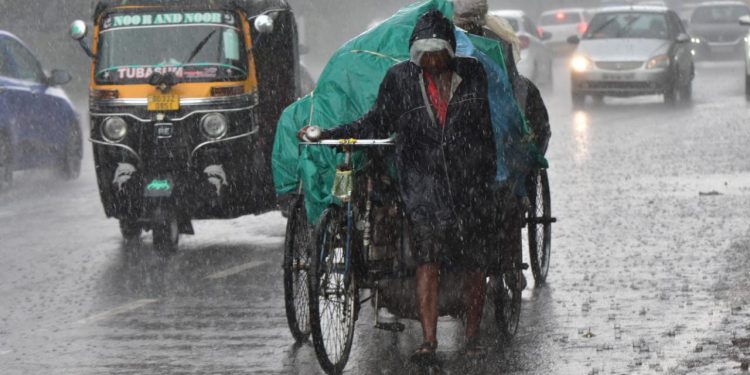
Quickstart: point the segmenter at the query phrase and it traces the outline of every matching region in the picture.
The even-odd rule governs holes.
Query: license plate
[[[155,178],[146,182],[148,182],[145,188],[144,196],[151,198],[166,197],[170,197],[174,188],[173,180],[169,178]]]
[[[632,80],[636,77],[635,76],[634,74],[603,74],[603,79],[609,81],[627,81]]]
[[[177,111],[180,109],[180,97],[177,95],[155,95],[148,97],[148,111],[156,112]]]

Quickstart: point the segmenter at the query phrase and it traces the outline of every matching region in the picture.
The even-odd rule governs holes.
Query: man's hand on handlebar
[[[310,125],[304,127],[297,133],[297,137],[300,141],[304,142],[308,142],[312,143],[320,141],[322,138],[322,131],[320,127],[316,126],[308,126]]]

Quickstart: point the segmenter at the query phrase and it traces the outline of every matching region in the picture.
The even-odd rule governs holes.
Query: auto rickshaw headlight
[[[228,129],[228,125],[227,120],[225,116],[219,113],[211,113],[206,115],[202,118],[200,123],[202,132],[207,138],[214,139],[219,139],[223,137],[227,134]]]
[[[263,14],[257,17],[254,22],[254,26],[258,32],[262,34],[269,33],[273,32],[274,28],[274,23],[273,18],[267,15]]]
[[[120,117],[109,117],[103,122],[102,127],[102,135],[107,141],[112,142],[119,142],[123,140],[127,134],[128,128],[126,121]]]

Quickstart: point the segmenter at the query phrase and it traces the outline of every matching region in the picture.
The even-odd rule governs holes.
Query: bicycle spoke
[[[318,305],[322,340],[324,345],[326,355],[331,363],[339,363],[347,354],[347,347],[353,320],[352,298],[350,298],[351,288],[346,288],[346,275],[342,272],[344,259],[343,237],[338,228],[329,228],[325,231],[330,242],[325,243],[325,254],[321,260],[321,267],[319,295]]]
[[[296,302],[296,308],[298,327],[302,332],[309,332],[309,293],[307,285],[309,261],[310,261],[309,252],[310,237],[308,229],[305,222],[299,224],[305,229],[296,231],[295,240],[295,250],[294,273],[293,277],[294,283],[294,298]]]

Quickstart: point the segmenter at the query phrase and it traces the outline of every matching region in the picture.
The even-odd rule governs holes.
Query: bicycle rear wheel
[[[286,231],[284,259],[283,263],[285,306],[288,324],[292,335],[297,342],[305,341],[310,336],[309,292],[308,277],[310,266],[312,242],[312,229],[308,222],[304,202],[304,196],[299,194],[292,203]]]
[[[358,289],[352,266],[346,267],[346,252],[349,235],[345,218],[345,211],[337,207],[331,207],[324,214],[315,231],[314,240],[316,247],[313,251],[309,276],[310,312],[313,342],[317,358],[322,368],[329,374],[341,374],[345,368],[352,348],[358,300]]]
[[[551,252],[551,239],[552,235],[551,230],[552,222],[550,193],[549,182],[546,170],[539,170],[532,178],[529,188],[529,197],[531,205],[527,214],[528,228],[528,241],[532,273],[537,285],[541,285],[545,283],[549,271]]]

